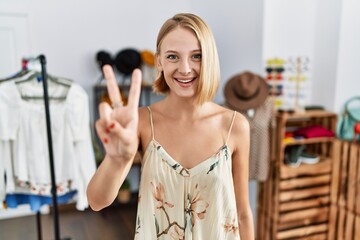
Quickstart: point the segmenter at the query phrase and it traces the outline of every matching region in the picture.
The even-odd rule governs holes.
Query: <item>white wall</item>
[[[335,96],[337,81],[337,76],[339,45],[339,38],[342,4],[343,0],[318,0],[318,6],[316,14],[317,18],[315,20],[314,25],[316,25],[316,29],[314,43],[315,41],[314,55],[313,80],[315,84],[313,84],[313,95],[312,102],[323,105],[330,110],[335,110],[334,108],[336,99]]]
[[[333,109],[339,113],[342,108],[346,100],[353,96],[360,96],[360,77],[359,73],[360,57],[360,1],[356,0],[343,0],[343,4],[341,9],[341,16],[339,38],[339,49],[336,81],[335,100]]]
[[[302,55],[308,55],[312,60],[312,56],[314,49],[314,41],[315,29],[314,24],[316,17],[316,8],[317,6],[316,1],[310,0],[294,0],[290,1],[284,0],[272,0],[268,1],[265,1],[264,26],[263,51],[264,57],[265,59],[269,57],[286,57]]]

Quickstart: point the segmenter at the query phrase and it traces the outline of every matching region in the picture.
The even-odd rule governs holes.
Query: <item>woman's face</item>
[[[174,94],[180,97],[194,97],[198,84],[202,57],[200,44],[194,32],[182,27],[177,27],[165,36],[160,47],[160,52],[158,56],[158,69],[163,72],[165,80],[170,89],[169,95]]]

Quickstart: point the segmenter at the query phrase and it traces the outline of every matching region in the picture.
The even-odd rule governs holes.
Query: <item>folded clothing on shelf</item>
[[[298,167],[301,163],[310,164],[315,164],[319,162],[321,158],[317,155],[312,154],[307,152],[305,152],[306,146],[304,145],[295,145],[297,146],[292,146],[287,149],[285,155],[285,164],[286,164],[292,167]]]
[[[309,126],[297,129],[294,133],[295,136],[301,136],[307,138],[326,137],[334,137],[335,135],[336,134],[332,131],[319,125],[312,125],[314,126]]]
[[[301,163],[310,164],[315,164],[319,162],[320,158],[319,156],[312,154],[304,152],[302,153],[301,153],[299,157],[299,161],[301,161]]]
[[[287,149],[285,156],[285,164],[286,164],[293,167],[298,167],[301,163],[300,158],[299,158],[301,154],[305,149],[305,145],[298,145],[296,146],[291,146],[291,147]]]

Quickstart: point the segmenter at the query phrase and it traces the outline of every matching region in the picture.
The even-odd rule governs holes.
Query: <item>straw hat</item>
[[[239,111],[247,110],[252,108],[256,108],[263,104],[269,94],[269,88],[267,84],[264,79],[260,76],[251,72],[246,71],[240,74],[233,76],[226,84],[224,90],[224,95],[227,105],[232,108]]]

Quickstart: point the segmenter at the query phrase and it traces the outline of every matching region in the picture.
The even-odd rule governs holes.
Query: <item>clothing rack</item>
[[[44,96],[44,100],[46,120],[47,136],[48,141],[49,159],[50,164],[51,184],[51,190],[53,206],[54,215],[54,232],[55,240],[60,240],[60,229],[58,209],[57,193],[56,180],[54,162],[53,148],[52,141],[51,128],[51,124],[49,104],[49,99],[47,82],[46,59],[45,55],[40,55],[36,58],[40,60],[41,68],[41,73],[43,86]],[[40,240],[42,239],[41,230],[41,222],[40,213],[38,210],[37,214],[38,236]],[[69,240],[72,238],[65,238],[62,240]]]

